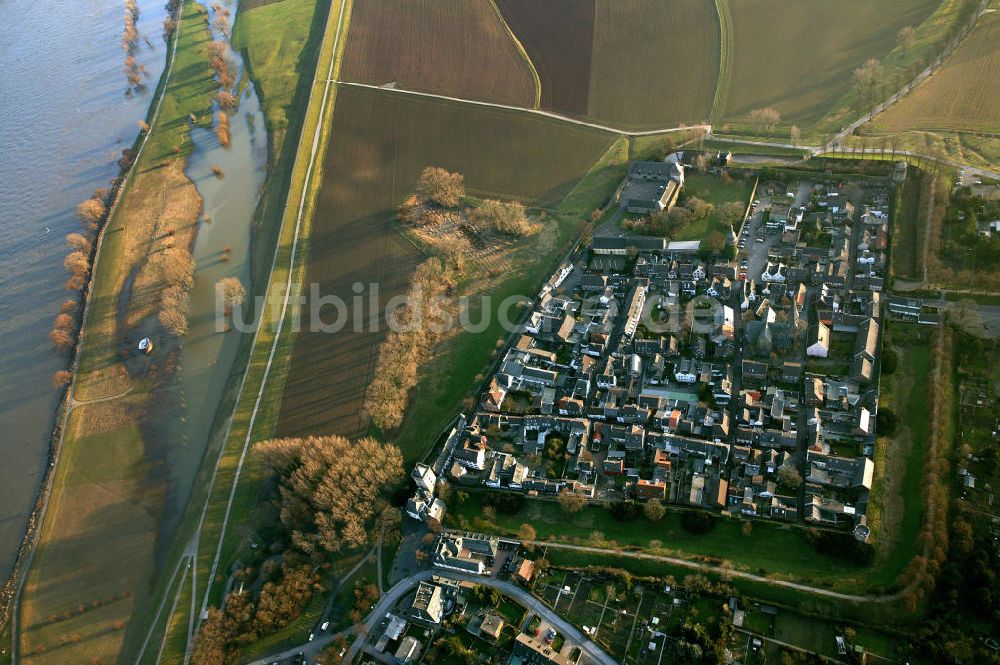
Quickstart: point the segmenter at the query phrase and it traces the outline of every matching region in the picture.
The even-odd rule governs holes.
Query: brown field
[[[667,127],[704,121],[708,118],[715,90],[719,66],[719,28],[713,3],[702,0],[597,0],[590,88],[589,117],[628,128]]]
[[[1000,134],[1000,86],[994,78],[991,85],[984,77],[987,73],[1000,71],[1000,14],[992,13],[983,16],[973,32],[947,61],[943,67],[898,103],[876,118],[871,127],[878,134],[913,130],[953,130]]]
[[[744,119],[752,109],[769,106],[775,107],[786,121],[803,124],[817,121],[853,88],[853,70],[870,58],[883,58],[896,46],[896,35],[903,26],[919,26],[936,8],[939,0],[914,0],[903,3],[893,0],[841,0],[835,3],[818,0],[736,0],[730,3],[734,26],[735,50],[726,116],[735,120]]]
[[[595,1],[589,0],[496,0],[504,18],[525,48],[539,74],[542,84],[542,106],[563,113],[581,116],[587,114],[590,83],[590,72],[595,22]]]
[[[489,0],[356,0],[353,4],[348,43],[343,66],[344,79],[378,85],[394,82],[400,88],[515,105],[532,106],[535,100],[536,87],[529,63],[523,57]]]
[[[350,302],[352,284],[378,282],[382,301],[407,290],[412,269],[423,256],[394,229],[393,210],[413,188],[420,171],[429,164],[464,173],[469,193],[548,203],[559,200],[606,150],[613,136],[522,113],[476,108],[397,93],[343,86],[339,92],[322,188],[317,205],[306,282],[321,284],[321,294],[337,294]],[[301,332],[296,339],[278,424],[278,435],[334,433],[353,435],[367,431],[368,420],[361,411],[365,388],[377,357],[380,332],[353,332],[354,322],[349,311],[347,325],[340,333]]]

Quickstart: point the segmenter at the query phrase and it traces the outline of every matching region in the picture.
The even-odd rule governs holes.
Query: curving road
[[[384,618],[386,613],[404,596],[418,586],[420,582],[428,580],[434,576],[492,587],[514,599],[531,612],[540,616],[550,623],[572,643],[580,648],[591,661],[600,665],[618,665],[617,661],[595,644],[573,625],[519,586],[507,581],[439,569],[432,569],[419,572],[397,583],[382,597],[363,623],[339,633],[324,636],[274,655],[253,662],[248,665],[264,665],[289,658],[301,652],[310,659],[335,640],[356,633],[362,635],[349,648],[343,662],[350,663],[364,647],[367,637]]]

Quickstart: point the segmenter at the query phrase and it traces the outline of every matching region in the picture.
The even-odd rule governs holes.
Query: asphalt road
[[[515,584],[506,581],[438,569],[432,569],[419,572],[401,581],[389,589],[361,625],[359,632],[363,636],[374,636],[373,631],[384,618],[387,612],[404,596],[418,586],[420,582],[437,576],[454,580],[471,582],[494,588],[514,599],[529,610],[549,622],[572,643],[580,648],[591,661],[600,665],[617,665],[617,661],[592,642],[575,627],[526,591]],[[321,652],[325,647],[340,637],[345,637],[355,632],[354,628],[335,634],[322,636],[314,640],[254,662],[250,665],[264,665],[293,657],[300,652],[310,659]],[[367,639],[363,637],[352,643],[343,662],[351,662],[362,649]]]

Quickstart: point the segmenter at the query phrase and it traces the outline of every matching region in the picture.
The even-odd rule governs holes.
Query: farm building
[[[684,185],[684,165],[676,162],[659,162],[637,161],[631,163],[620,197],[620,206],[630,213],[647,214],[670,209],[675,204]]]

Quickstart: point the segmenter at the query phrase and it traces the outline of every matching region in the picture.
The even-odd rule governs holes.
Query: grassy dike
[[[338,75],[350,10],[350,0],[335,0],[330,5],[314,0],[288,0],[249,9],[237,16],[233,43],[242,50],[262,102],[270,138],[270,168],[258,214],[259,235],[255,235],[253,276],[266,287],[254,289],[264,299],[258,331],[243,355],[246,360],[245,371],[231,397],[235,407],[221,434],[221,449],[206,459],[183,528],[197,537],[192,577],[167,604],[173,606],[165,634],[154,634],[150,643],[163,644],[162,663],[182,663],[190,626],[195,624],[206,596],[212,604],[220,600],[234,549],[242,536],[237,527],[255,507],[256,487],[249,450],[254,442],[267,438],[274,430],[287,363],[294,337],[288,333],[298,313],[293,306],[282,312],[287,283],[299,284],[303,277],[313,201],[321,181],[319,169],[328,143],[337,88],[325,84],[328,72]],[[276,239],[273,254],[268,252],[266,238],[270,231]],[[156,662],[155,649],[148,649],[142,662]],[[215,576],[209,579],[220,545],[221,553]],[[339,25],[343,33],[334,52],[334,44]],[[310,159],[315,143],[316,154],[313,167]],[[280,321],[283,331],[275,342]]]
[[[166,493],[167,475],[158,466],[165,438],[151,420],[171,417],[169,405],[162,412],[148,413],[158,388],[171,382],[167,374],[129,373],[119,355],[119,302],[129,273],[144,261],[152,249],[148,234],[179,230],[179,243],[192,234],[201,199],[182,171],[192,149],[189,114],[200,125],[208,124],[215,84],[209,64],[207,10],[198,2],[185,2],[177,34],[170,47],[169,72],[162,78],[149,120],[152,125],[132,169],[128,173],[101,236],[78,349],[75,380],[70,393],[76,400],[107,400],[78,406],[68,417],[56,450],[60,451],[47,506],[18,607],[17,643],[22,663],[111,662],[128,650],[129,640],[149,610],[149,590],[155,582],[157,539]]]

